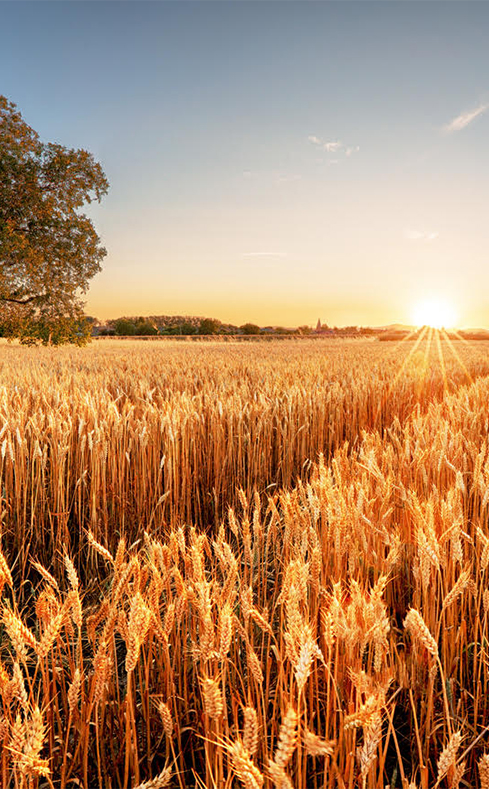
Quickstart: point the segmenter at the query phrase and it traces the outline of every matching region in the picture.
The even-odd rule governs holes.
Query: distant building
[[[328,335],[334,334],[333,330],[327,325],[329,324],[322,324],[320,319],[318,319],[315,330],[315,334]]]

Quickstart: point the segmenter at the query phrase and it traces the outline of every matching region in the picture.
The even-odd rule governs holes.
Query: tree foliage
[[[258,325],[251,323],[244,323],[240,328],[241,332],[246,335],[258,335],[262,332]]]
[[[143,317],[139,317],[134,319],[122,317],[111,322],[116,335],[121,336],[153,336],[158,334],[158,330],[151,321]]]
[[[219,320],[211,318],[203,318],[200,322],[199,330],[199,334],[204,335],[209,335],[218,334],[221,326],[221,322]]]
[[[19,337],[23,340],[69,342],[81,337],[81,296],[87,289],[89,281],[100,269],[100,264],[106,253],[90,219],[80,211],[83,205],[102,198],[108,191],[108,181],[101,167],[88,151],[69,149],[57,143],[42,143],[37,133],[25,122],[13,103],[0,95],[0,321],[4,335]]]

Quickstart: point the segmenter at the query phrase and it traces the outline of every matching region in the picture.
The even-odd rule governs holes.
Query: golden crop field
[[[0,586],[2,590],[0,636],[0,787],[141,787],[279,789],[489,788],[488,618],[489,614],[489,345],[451,341],[432,331],[416,342],[309,340],[263,343],[97,342],[84,349],[0,347]]]

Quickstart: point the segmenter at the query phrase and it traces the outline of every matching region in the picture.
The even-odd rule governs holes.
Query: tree
[[[119,336],[133,336],[137,333],[135,324],[132,320],[125,318],[119,318],[113,322],[113,326],[115,331],[115,334]]]
[[[187,335],[185,336],[195,335],[197,332],[197,328],[191,323],[186,321],[173,327],[172,333],[176,335]]]
[[[55,143],[42,143],[37,133],[25,122],[13,103],[0,94],[0,324],[5,336],[20,337],[22,341],[63,342],[82,341],[83,332],[79,329],[82,318],[81,294],[86,292],[89,281],[100,269],[100,264],[106,253],[91,221],[80,210],[83,205],[102,198],[108,191],[108,181],[101,167],[87,151],[70,149]]]
[[[200,321],[199,334],[204,335],[211,335],[218,334],[221,324],[220,320],[209,318],[205,318]]]
[[[158,334],[158,330],[151,321],[140,316],[135,322],[135,334],[142,336],[153,336]]]
[[[240,325],[240,330],[243,334],[248,335],[259,335],[261,331],[260,327],[258,325],[251,323],[247,323],[241,326]]]

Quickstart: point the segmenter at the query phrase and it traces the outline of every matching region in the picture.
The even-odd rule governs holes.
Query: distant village
[[[283,336],[356,336],[377,334],[380,330],[355,326],[337,327],[332,327],[318,319],[315,328],[305,324],[295,328],[274,325],[260,326],[251,322],[240,325],[224,323],[217,319],[193,316],[149,316],[129,317],[125,316],[118,318],[101,322],[94,318],[86,317],[92,326],[92,336],[122,336],[126,337],[137,336],[196,336],[201,335],[272,336],[276,335]]]
[[[221,336],[254,337],[294,336],[316,338],[373,337],[381,341],[400,340],[410,336],[415,340],[421,330],[399,324],[379,327],[367,327],[352,325],[342,327],[332,326],[318,319],[315,326],[303,325],[293,328],[274,325],[262,326],[249,322],[239,326],[222,322],[218,319],[195,316],[126,316],[102,322],[92,317],[86,316],[91,325],[91,333],[93,337],[155,337],[160,336],[191,337],[219,335]],[[483,328],[458,332],[448,331],[449,339],[489,339],[489,332]]]

